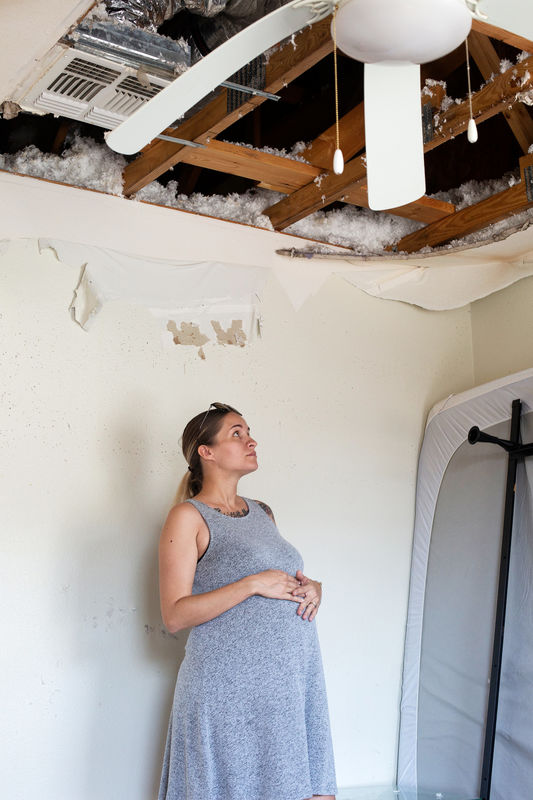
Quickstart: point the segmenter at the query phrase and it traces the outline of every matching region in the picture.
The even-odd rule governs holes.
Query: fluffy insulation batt
[[[44,154],[32,145],[13,155],[0,155],[0,168],[6,170],[102,191],[117,195],[122,195],[122,174],[126,161],[123,156],[112,151],[105,145],[74,133],[62,155]],[[286,233],[351,248],[360,255],[379,255],[402,237],[422,226],[414,221],[352,206],[316,212],[286,229]],[[170,181],[165,185],[154,181],[136,193],[135,199],[273,230],[269,218],[263,213],[264,209],[276,202],[283,195],[264,189],[252,188],[241,194],[234,193],[227,195],[180,194],[178,181]],[[439,193],[436,197],[453,202],[459,210],[513,185],[519,179],[514,173],[500,179],[483,182],[471,181],[453,190]],[[451,244],[473,244],[489,240],[502,233],[508,227],[515,227],[533,218],[531,210],[486,228]],[[302,148],[299,142],[290,152],[265,150],[298,159]]]

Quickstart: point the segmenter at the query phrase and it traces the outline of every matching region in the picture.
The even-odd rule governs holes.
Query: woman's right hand
[[[301,584],[295,577],[281,570],[271,569],[254,574],[252,577],[254,581],[254,594],[273,599],[284,599],[300,602],[304,599],[292,594],[294,589],[298,588]]]

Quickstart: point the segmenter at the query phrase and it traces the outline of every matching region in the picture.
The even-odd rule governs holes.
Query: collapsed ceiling
[[[181,194],[226,195],[256,187],[277,193],[263,211],[274,229],[280,231],[320,210],[350,206],[368,208],[366,178],[362,64],[339,54],[339,82],[340,142],[347,163],[343,175],[335,175],[331,169],[335,140],[335,112],[330,18],[308,28],[246,67],[130,160],[123,172],[123,195],[133,196],[153,181],[177,181]],[[74,127],[97,140],[166,86],[174,77],[239,30],[280,5],[279,0],[105,0],[67,32],[18,91],[6,99],[25,109],[17,115],[7,103],[0,124],[0,151],[12,153],[31,143],[44,152],[62,153]],[[470,41],[473,116],[480,127],[479,141],[471,146],[464,134],[470,116],[464,46],[423,67],[421,89],[427,193],[417,201],[391,211],[393,215],[415,221],[414,229],[393,243],[395,250],[414,252],[455,240],[533,207],[533,154],[527,154],[533,143],[533,42],[474,20]],[[451,189],[472,180],[486,182],[509,174],[500,191],[460,209],[454,205]],[[390,119],[390,136],[394,136],[395,119]],[[290,149],[303,140],[296,155]]]

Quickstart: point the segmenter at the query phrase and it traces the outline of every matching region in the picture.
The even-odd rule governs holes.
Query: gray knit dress
[[[303,800],[317,794],[336,794],[336,783],[326,695],[316,624],[297,615],[297,602],[253,596],[215,618],[192,628],[187,642],[186,653],[178,674],[162,771],[159,800]],[[189,500],[203,516],[211,534],[208,548],[198,563],[192,593],[204,593],[266,569],[281,569],[292,575],[304,566],[299,552],[281,536],[276,526],[257,502],[246,499],[249,511],[244,517],[227,516],[196,500]]]

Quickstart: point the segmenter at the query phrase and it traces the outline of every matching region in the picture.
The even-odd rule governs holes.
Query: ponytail
[[[190,478],[191,473],[187,471],[182,478],[178,487],[174,500],[174,505],[181,503],[190,498],[193,497]]]
[[[178,487],[173,504],[178,504],[197,495],[201,491],[203,480],[203,476],[200,463],[198,463],[198,468],[195,475],[190,467],[182,478]]]

